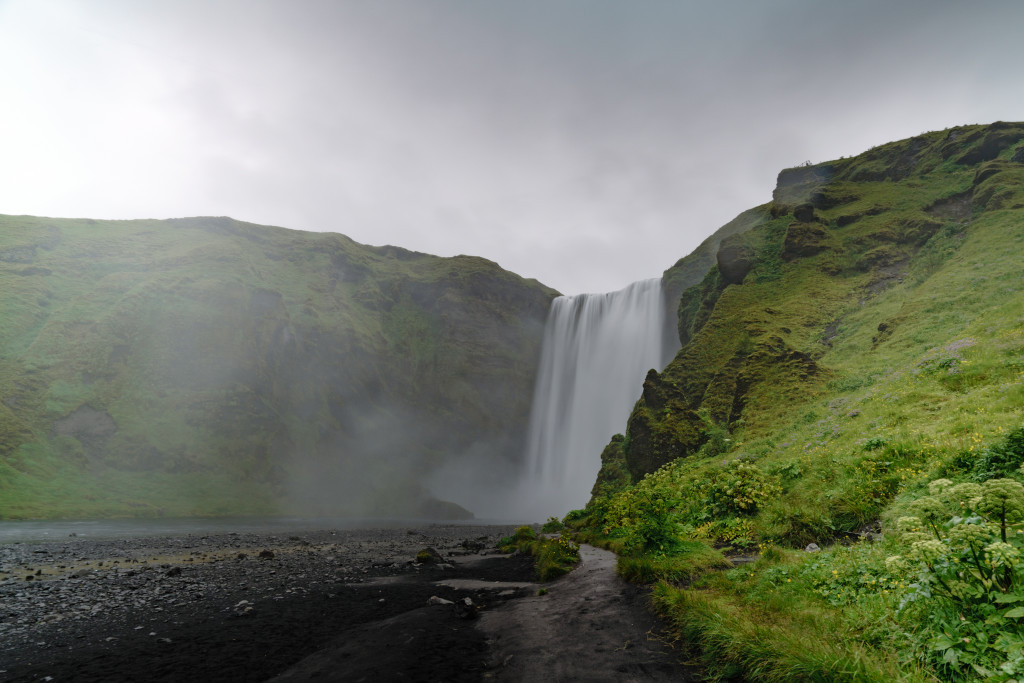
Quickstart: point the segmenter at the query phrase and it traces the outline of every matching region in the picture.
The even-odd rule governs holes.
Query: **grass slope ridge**
[[[472,448],[491,455],[497,466],[515,456],[525,422],[546,311],[555,292],[477,257],[440,258],[392,247],[365,247],[340,234],[299,232],[218,218],[106,221],[0,216],[0,441],[0,517],[296,512],[326,514],[458,514],[457,508],[432,501],[420,482],[443,462]]]
[[[913,680],[948,679],[1013,680],[1024,668],[1024,633],[1016,623],[1017,588],[1019,515],[1003,541],[986,496],[1016,497],[1024,439],[1019,437],[1024,394],[1024,123],[956,127],[877,147],[857,157],[782,171],[771,203],[748,212],[750,227],[721,239],[714,264],[700,282],[683,290],[679,302],[680,353],[661,373],[649,373],[624,435],[609,443],[591,504],[566,520],[623,552],[634,575],[687,563],[694,543],[761,558],[724,573],[686,572],[689,590],[666,582],[656,596],[688,642],[703,649],[713,674],[725,678],[740,672],[754,680]],[[940,492],[963,482],[981,487],[954,507]],[[967,559],[984,566],[974,574],[954,569]],[[971,534],[986,539],[982,545],[962,545]],[[802,550],[810,542],[826,549],[818,554]]]

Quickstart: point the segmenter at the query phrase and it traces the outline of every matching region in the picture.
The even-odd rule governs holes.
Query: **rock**
[[[820,551],[820,547],[815,543],[812,542],[806,546],[805,551],[811,553]]]
[[[453,601],[445,599],[435,595],[430,597],[427,601],[428,605],[452,605],[455,603]]]
[[[462,548],[469,552],[479,552],[485,549],[485,543],[479,540],[474,540],[464,539],[460,544]]]
[[[453,612],[457,618],[464,619],[474,619],[478,616],[476,607],[471,598],[466,597],[461,600],[454,603]]]
[[[417,563],[424,564],[438,564],[443,562],[443,558],[437,550],[431,547],[427,547],[418,551],[415,559]]]
[[[786,234],[782,256],[784,260],[790,261],[799,257],[811,256],[827,249],[827,232],[817,223],[795,222],[789,225]]]
[[[269,560],[275,558],[275,554],[273,551],[264,549],[265,550],[261,550],[258,556],[260,560]]]
[[[812,222],[817,220],[814,210],[814,206],[811,204],[803,204],[794,208],[793,214],[796,221],[803,222]]]
[[[748,246],[737,243],[728,243],[721,246],[716,255],[717,264],[722,277],[727,284],[741,284],[752,268],[756,260],[754,251]]]
[[[165,572],[165,576],[170,577],[175,577],[181,575],[182,571],[180,567],[173,567]]]

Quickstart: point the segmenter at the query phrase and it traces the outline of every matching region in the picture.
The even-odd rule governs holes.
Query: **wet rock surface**
[[[263,681],[285,672],[309,656],[344,641],[354,652],[374,651],[377,664],[388,660],[410,680],[481,680],[487,667],[486,638],[465,615],[469,603],[482,613],[507,601],[536,591],[527,583],[511,588],[496,581],[529,582],[532,578],[532,558],[499,556],[493,548],[499,538],[512,532],[514,527],[453,525],[398,529],[315,531],[288,536],[233,534],[97,541],[81,539],[0,545],[0,681],[156,681],[197,680]],[[444,561],[430,564],[414,563],[418,550],[433,547]],[[351,680],[343,668],[320,680]],[[387,640],[412,629],[418,636],[410,640]],[[431,595],[455,604],[428,606]],[[289,680],[302,679],[302,671],[294,672]]]

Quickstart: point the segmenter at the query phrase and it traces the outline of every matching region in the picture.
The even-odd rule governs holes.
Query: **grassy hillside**
[[[553,291],[475,257],[439,258],[391,247],[366,247],[338,234],[305,233],[211,217],[162,221],[102,221],[0,216],[0,517],[297,512],[331,514],[423,514],[434,517],[459,511],[432,500],[420,482],[442,462],[482,443],[497,463],[515,457],[525,423],[544,319]]]
[[[721,240],[714,265],[679,297],[680,352],[663,373],[650,373],[623,435],[609,444],[592,504],[568,520],[621,551],[623,573],[642,580],[668,579],[657,591],[658,602],[687,642],[703,652],[713,674],[726,678],[741,672],[751,680],[1009,680],[1024,672],[1024,628],[1015,606],[1024,602],[1024,566],[1019,561],[1024,511],[1024,414],[1024,123],[953,128],[878,147],[857,157],[782,171],[771,202],[736,219],[746,227]],[[724,554],[758,559],[729,571],[707,573]]]

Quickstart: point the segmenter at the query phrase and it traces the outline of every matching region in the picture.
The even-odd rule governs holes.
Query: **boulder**
[[[427,547],[418,551],[415,559],[416,563],[423,564],[439,564],[443,563],[443,558],[437,550],[431,547]]]
[[[720,273],[726,284],[741,284],[756,262],[755,253],[751,248],[743,244],[732,243],[722,245],[716,254],[716,258]]]
[[[785,260],[790,261],[800,257],[812,256],[827,249],[827,233],[821,225],[811,222],[794,222],[789,225],[786,233],[782,256]]]

